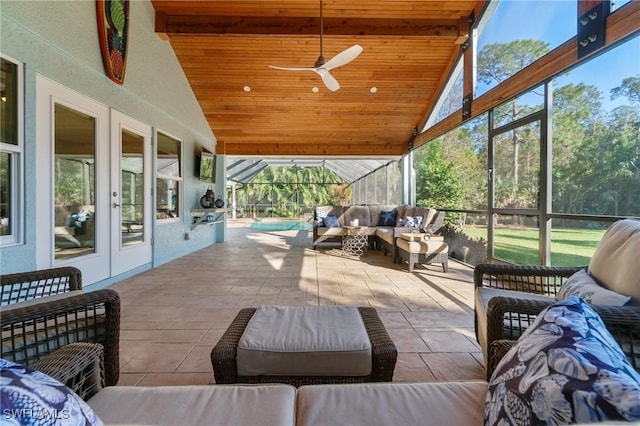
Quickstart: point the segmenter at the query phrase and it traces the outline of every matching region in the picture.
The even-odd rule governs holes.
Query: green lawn
[[[598,243],[606,230],[570,229],[555,228],[552,232],[551,242],[552,265],[561,266],[574,266],[587,265]],[[495,243],[494,258],[517,264],[538,264],[539,241],[537,229],[527,228],[514,228],[500,227],[495,230]],[[463,232],[473,239],[486,238],[486,227],[465,227]]]

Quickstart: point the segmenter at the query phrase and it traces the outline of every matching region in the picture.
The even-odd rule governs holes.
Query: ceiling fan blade
[[[323,82],[328,89],[332,91],[337,91],[340,87],[340,86],[337,80],[330,74],[328,70],[324,69],[324,67],[315,70],[318,75],[322,78]]]
[[[356,59],[363,50],[363,48],[357,44],[350,47],[339,53],[332,58],[321,67],[328,70],[342,66]]]
[[[282,70],[293,71],[316,71],[316,67],[285,67],[272,65],[268,65],[270,68]]]

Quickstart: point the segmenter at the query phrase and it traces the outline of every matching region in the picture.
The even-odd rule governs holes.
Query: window
[[[639,35],[553,79],[553,112],[553,213],[623,216],[637,216],[640,211],[640,195],[638,189],[640,178],[640,95],[638,91],[640,80],[640,59],[637,54],[640,48]]]
[[[19,231],[20,227],[18,221],[21,201],[20,192],[22,182],[20,172],[22,168],[22,118],[21,114],[23,97],[22,93],[21,64],[6,57],[2,56],[0,60],[1,75],[0,80],[0,245],[16,244],[19,240]]]
[[[182,166],[182,141],[178,140],[161,132],[157,132],[157,157],[156,162],[157,172],[156,189],[157,193],[156,200],[156,219],[161,220],[170,219],[174,220],[180,217],[181,194],[180,190]]]
[[[542,3],[535,0],[520,0],[518,1],[507,1],[491,2],[495,7],[492,12],[485,14],[483,21],[479,23],[479,31],[477,51],[477,86],[475,96],[480,96],[571,38],[577,34],[576,16],[577,10],[577,1],[549,1]]]

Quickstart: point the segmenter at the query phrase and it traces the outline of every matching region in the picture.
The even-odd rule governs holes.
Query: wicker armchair
[[[31,366],[55,350],[70,343],[81,342],[100,343],[104,348],[105,380],[106,385],[114,385],[118,383],[119,372],[120,297],[117,292],[111,289],[104,289],[90,292],[74,291],[82,288],[80,271],[75,268],[56,268],[2,276],[2,299],[14,302],[2,308],[1,327],[2,331],[1,344],[1,357],[27,366]]]
[[[61,267],[21,273],[9,274],[0,276],[0,305],[5,306],[38,298],[74,291],[82,290],[82,280],[81,271],[74,267]]]
[[[500,264],[480,264],[475,267],[474,274],[475,298],[474,321],[476,338],[482,348],[485,361],[488,365],[489,353],[487,301],[498,296],[536,300],[550,303],[564,282],[583,267],[561,267],[531,266]],[[504,338],[517,339],[528,325],[523,317],[519,328],[513,327],[505,332]]]
[[[554,303],[530,299],[522,299],[497,296],[491,299],[488,306],[487,317],[488,358],[486,362],[487,372],[487,379],[489,379],[499,361],[515,343],[514,332],[521,333],[537,316],[544,309]],[[640,373],[640,307],[632,306],[615,306],[591,305],[603,321],[609,331],[620,345],[631,364]]]
[[[489,304],[496,297],[521,300],[518,306],[541,303],[545,306],[556,301],[555,296],[566,281],[573,275],[585,267],[529,266],[494,264],[479,264],[474,271],[475,326],[476,336],[482,348],[484,357],[488,367],[490,363],[489,346],[496,336],[490,336],[491,328],[488,324]],[[640,265],[637,261],[640,250],[640,220],[624,219],[611,224],[603,236],[589,262],[587,273],[595,287],[600,287],[610,292],[629,297],[633,306],[624,312],[634,312],[640,309]],[[506,312],[500,338],[517,339],[535,316],[519,316],[517,312],[512,313]],[[496,327],[500,326],[501,322],[495,322]]]

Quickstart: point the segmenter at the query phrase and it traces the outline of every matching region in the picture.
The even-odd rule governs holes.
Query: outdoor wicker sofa
[[[73,267],[62,267],[19,273],[2,275],[0,279],[3,300],[1,323],[2,334],[1,349],[1,358],[29,366],[35,363],[55,349],[76,342],[86,342],[99,343],[104,346],[105,380],[107,385],[114,385],[118,382],[119,374],[120,300],[118,293],[110,288],[87,292],[83,291],[81,271]]]
[[[74,343],[55,350],[31,366],[70,386],[106,424],[181,424],[185,425],[272,424],[301,426],[323,424],[392,424],[399,425],[482,424],[487,393],[491,387],[491,382],[482,380],[443,382],[330,384],[302,386],[298,388],[285,384],[194,385],[137,387],[133,386],[105,386],[102,344]],[[640,320],[637,310],[631,310],[627,307],[608,307],[596,306],[595,310],[624,349],[627,356],[637,371],[640,348],[640,335],[636,332]],[[496,329],[498,338],[504,316],[503,307],[517,306],[514,311],[534,315],[543,308],[542,304],[499,298],[492,300],[489,316],[490,329]],[[490,346],[495,364],[515,342],[511,340],[494,340]]]
[[[403,233],[419,232],[431,235],[437,234],[443,225],[445,212],[430,208],[414,207],[407,205],[385,205],[376,204],[372,205],[322,206],[314,207],[314,217],[312,231],[312,240],[313,248],[317,249],[319,244],[329,242],[342,242],[345,226],[350,226],[354,221],[358,221],[358,226],[363,228],[368,235],[369,245],[384,250],[384,255],[391,253],[394,264],[400,262],[399,254],[396,241]],[[326,217],[333,217],[335,220],[333,226],[327,223]],[[411,225],[416,221],[418,217],[422,218],[419,225]],[[385,213],[393,213],[393,216],[385,216]]]

